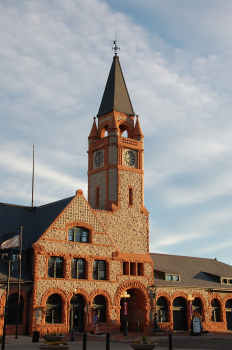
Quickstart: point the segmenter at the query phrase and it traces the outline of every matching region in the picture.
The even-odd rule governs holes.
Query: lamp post
[[[193,313],[192,308],[192,302],[194,299],[190,293],[187,298],[187,299],[189,302],[189,308],[190,322],[191,332],[192,330],[192,323],[191,325],[192,317],[192,311]]]
[[[156,290],[156,286],[154,286],[153,296],[154,302],[155,300],[154,316],[154,322],[153,329],[153,333],[155,333],[159,332],[159,327],[157,318],[156,305],[156,295],[157,297]]]
[[[5,348],[5,344],[6,326],[7,321],[8,305],[9,290],[10,274],[10,269],[12,258],[12,257],[11,253],[3,253],[2,256],[2,260],[6,262],[8,262],[8,269],[7,284],[6,299],[4,313],[4,324],[2,341],[2,345],[1,350],[4,350]],[[21,255],[19,254],[17,255],[16,256],[14,262],[21,259]]]
[[[75,309],[75,296],[76,290],[74,287],[73,292],[73,303],[72,318],[72,328],[71,337],[70,341],[74,341],[75,340],[74,335],[74,321],[75,311],[74,313]]]
[[[123,306],[123,310],[125,318],[125,328],[123,336],[127,336],[128,329],[127,328],[127,321],[128,307],[127,298],[131,297],[129,296],[131,295],[127,294],[127,290],[126,292],[125,290],[121,296],[121,298],[124,298]]]

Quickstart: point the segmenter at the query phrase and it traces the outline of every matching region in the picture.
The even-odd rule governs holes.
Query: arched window
[[[167,322],[167,303],[165,298],[164,297],[160,297],[159,299],[158,297],[157,303],[157,307],[158,321],[161,322]]]
[[[186,308],[186,304],[185,300],[181,297],[178,297],[174,299],[173,303],[173,307],[182,308]]]
[[[77,242],[88,243],[89,241],[89,232],[86,228],[78,227],[73,227],[68,229],[68,240],[70,241]]]
[[[92,306],[96,313],[98,317],[98,322],[106,322],[106,302],[104,297],[100,295],[98,295],[94,298]]]
[[[62,301],[59,295],[57,294],[53,294],[49,296],[46,303],[46,318],[45,322],[48,323],[62,323]]]
[[[211,302],[211,321],[216,322],[220,322],[220,307],[219,303],[217,299],[213,299]]]
[[[18,294],[16,293],[12,294],[11,294],[8,299],[8,306],[7,321],[7,325],[15,325],[17,322],[17,314],[18,298]],[[23,322],[23,301],[21,297],[20,298],[19,309],[19,313],[18,324],[22,324]]]
[[[201,318],[202,313],[202,309],[201,302],[199,298],[194,298],[194,300],[192,302],[192,306],[193,316],[198,316],[196,317]]]

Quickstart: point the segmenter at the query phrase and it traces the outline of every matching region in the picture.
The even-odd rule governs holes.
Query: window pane
[[[83,259],[78,259],[78,279],[85,279],[85,260]]]
[[[179,276],[175,275],[173,275],[172,278],[174,281],[179,281]]]
[[[74,234],[74,230],[73,229],[69,229],[68,232],[68,239],[69,241],[73,241]]]
[[[71,264],[71,278],[72,278],[76,279],[77,277],[77,259],[72,259]]]
[[[105,261],[99,261],[99,280],[105,280],[106,278],[106,274]]]
[[[88,232],[84,231],[82,233],[82,242],[83,242],[87,243],[88,241]]]
[[[172,276],[171,275],[167,275],[166,278],[166,280],[172,280]]]
[[[56,269],[55,273],[56,271],[55,276],[57,278],[63,278],[63,259],[61,258],[57,258],[59,257],[55,258],[56,260]]]
[[[48,277],[49,277],[53,278],[54,276],[54,257],[53,259],[52,257],[48,259]]]
[[[75,230],[75,242],[80,242],[81,232],[79,230]]]
[[[93,264],[93,279],[96,280],[98,279],[98,261],[94,261]]]

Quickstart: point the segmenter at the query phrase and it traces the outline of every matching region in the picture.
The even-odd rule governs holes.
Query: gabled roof
[[[22,243],[22,249],[26,250],[32,246],[52,223],[71,201],[75,197],[69,197],[69,198],[37,207],[28,207],[24,206],[0,203],[0,244],[9,238],[7,234],[10,234],[11,237],[13,233],[19,235],[20,233],[21,226],[23,226]],[[7,264],[0,259],[0,280],[6,280],[7,272]],[[25,266],[22,270],[22,280],[27,281],[32,280],[30,268]],[[17,281],[17,274],[12,273],[11,281]],[[26,257],[27,263],[29,263],[29,257]]]
[[[98,112],[97,117],[101,117],[101,116],[110,112],[115,108],[116,112],[121,112],[127,115],[135,115],[128,92],[119,61],[119,57],[115,54],[112,64],[108,78],[103,96],[100,107]]]
[[[154,281],[155,285],[160,286],[176,286],[174,287],[183,286],[188,286],[217,289],[228,289],[232,290],[232,285],[228,284],[220,284],[220,277],[226,277],[232,279],[232,266],[226,264],[213,259],[199,258],[182,256],[162,254],[154,253],[149,253],[153,261],[154,275]],[[159,271],[168,274],[172,274],[174,270],[180,277],[180,281],[169,281],[164,279],[164,277],[160,276]]]
[[[30,207],[15,205],[10,204],[0,203],[0,243],[4,242],[4,235],[11,232],[15,232],[16,234],[20,234],[20,227],[23,226],[22,245],[24,249],[30,248],[32,244],[36,242],[44,232],[52,223],[61,212],[71,201],[75,197],[71,197],[59,201],[36,207]]]

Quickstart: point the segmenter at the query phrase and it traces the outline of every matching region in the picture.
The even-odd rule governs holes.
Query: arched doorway
[[[8,299],[8,304],[7,321],[7,325],[15,325],[17,322],[17,316],[18,298],[18,294],[16,293],[14,293],[10,295]],[[23,324],[23,301],[21,297],[20,296],[19,313],[18,324]]]
[[[213,299],[211,302],[211,321],[216,322],[220,322],[220,307],[219,303],[217,299]]]
[[[126,319],[128,323],[128,331],[136,331],[137,329],[137,320],[139,323],[140,331],[143,330],[145,306],[144,301],[144,297],[141,291],[133,288],[134,289],[128,289],[127,292],[130,296],[126,301],[128,302],[128,314],[126,318]],[[121,298],[120,303],[121,308],[120,311],[120,320],[121,324],[120,331],[124,331],[125,329],[125,317],[123,313],[123,306],[124,298]]]
[[[227,326],[227,330],[232,330],[232,299],[230,299],[226,301],[226,306],[225,304],[226,310],[226,316]]]
[[[174,324],[173,329],[176,331],[186,331],[187,329],[187,311],[185,299],[181,297],[178,297],[174,299],[173,304],[173,320]]]
[[[201,321],[202,319],[202,308],[200,299],[196,297],[192,302],[192,306],[193,316],[198,317]]]
[[[164,297],[160,297],[159,299],[158,297],[157,304],[157,308],[158,322],[166,322],[168,321],[167,316],[167,302],[165,298]]]
[[[98,320],[99,323],[105,323],[106,321],[106,303],[105,298],[101,295],[97,295],[94,299],[92,305],[92,307],[96,313]]]
[[[85,303],[83,298],[80,294],[76,294],[75,297],[74,301],[72,296],[72,298],[70,301],[70,331],[72,331],[72,324],[74,328],[73,331],[76,332],[84,332],[84,311]],[[73,310],[73,300],[74,302],[74,313]]]
[[[49,296],[46,302],[46,313],[45,322],[53,324],[62,323],[62,302],[61,297],[57,294],[53,294]]]

